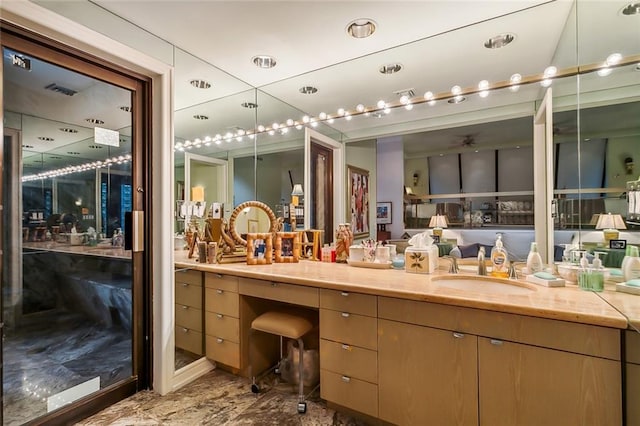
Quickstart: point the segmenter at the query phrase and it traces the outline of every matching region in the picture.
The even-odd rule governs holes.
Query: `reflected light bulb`
[[[303,124],[304,123],[309,123],[310,119],[310,117],[306,115],[302,117]]]
[[[602,77],[605,77],[611,74],[612,73],[612,69],[608,67],[606,67],[599,69],[597,72],[598,75]]]
[[[290,118],[286,121],[287,126],[292,126],[294,124],[294,120]]]
[[[459,95],[462,91],[461,87],[457,85],[456,85],[451,88],[451,93],[454,95]]]
[[[380,99],[377,103],[377,107],[380,109],[381,109],[385,108],[386,104],[385,101],[381,100]]]
[[[610,55],[609,55],[606,60],[606,64],[609,66],[615,65],[619,63],[622,59],[622,55],[619,53],[614,53]]]
[[[408,110],[412,110],[413,108],[413,104],[409,103],[406,106],[405,104],[405,109]]]
[[[430,91],[426,91],[424,95],[425,100],[429,101],[434,99],[434,94]]]
[[[324,112],[320,112],[319,116],[318,116],[320,120],[325,120],[327,118],[327,114]]]
[[[479,96],[482,98],[486,98],[489,94],[489,91],[488,90],[484,90],[479,92]]]
[[[404,95],[400,97],[400,103],[404,105],[405,105],[409,103],[409,97],[405,95]]]
[[[542,87],[547,87],[551,86],[552,82],[552,80],[550,79],[545,79],[540,82],[540,83]]]
[[[337,110],[337,114],[340,116],[342,116],[346,113],[345,112],[344,108],[340,108]]]
[[[363,112],[365,110],[365,106],[363,104],[359,104],[356,106],[356,110],[359,112]]]
[[[557,72],[557,68],[554,66],[548,66],[544,71],[544,76],[545,78],[549,78],[555,76]]]

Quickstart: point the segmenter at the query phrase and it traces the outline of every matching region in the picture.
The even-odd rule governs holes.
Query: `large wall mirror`
[[[554,219],[545,232],[554,245],[600,242],[602,231],[594,229],[598,214],[628,211],[625,182],[637,179],[640,161],[640,70],[640,16],[623,14],[627,1],[549,1],[482,22],[255,88],[179,49],[174,49],[176,109],[176,196],[184,152],[228,160],[228,194],[225,206],[227,218],[234,206],[253,199],[267,203],[277,214],[279,205],[290,201],[292,184],[303,183],[312,191],[305,175],[304,127],[310,128],[344,145],[344,176],[349,166],[369,172],[369,207],[380,201],[393,203],[393,221],[385,227],[393,239],[428,227],[430,217],[437,212],[448,213],[452,229],[533,233],[535,205],[533,119],[547,89],[541,84],[546,67],[554,66],[561,75],[550,80],[553,91],[553,177]],[[494,50],[483,46],[491,37],[511,32],[517,35],[511,44]],[[628,224],[624,236],[638,243],[637,225]],[[612,53],[619,53],[627,64],[604,64]],[[349,217],[349,193],[344,193],[344,217]],[[370,209],[369,224],[376,224],[375,209]],[[451,92],[457,85],[463,92],[460,98]],[[376,226],[371,226],[367,236],[376,237]]]

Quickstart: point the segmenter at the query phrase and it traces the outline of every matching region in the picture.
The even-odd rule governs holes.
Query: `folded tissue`
[[[433,240],[426,231],[415,235],[409,239],[408,243],[409,245],[405,250],[405,272],[414,273],[428,274],[436,271],[438,264],[438,247],[433,244]]]

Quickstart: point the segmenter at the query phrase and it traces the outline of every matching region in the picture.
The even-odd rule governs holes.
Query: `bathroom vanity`
[[[458,289],[437,278],[442,274],[417,275],[395,270],[369,270],[345,265],[306,261],[295,264],[249,266],[245,264],[201,265],[177,254],[175,266],[201,272],[205,290],[204,301],[206,356],[223,368],[248,376],[248,351],[253,351],[254,366],[258,371],[277,358],[277,345],[264,339],[248,339],[251,320],[274,305],[288,303],[309,308],[318,314],[321,397],[333,406],[359,413],[372,422],[400,424],[550,425],[623,424],[623,340],[629,321],[595,293],[581,291],[577,287],[549,288],[520,283],[518,291],[503,291]]]

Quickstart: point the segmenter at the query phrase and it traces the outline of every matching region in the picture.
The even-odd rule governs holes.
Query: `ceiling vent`
[[[54,83],[51,83],[44,88],[67,96],[73,96],[78,93],[77,91],[61,86],[58,85]]]
[[[396,95],[399,96],[408,96],[406,97],[411,98],[415,97],[415,92],[413,88],[409,88],[411,89],[404,89],[392,92]]]

